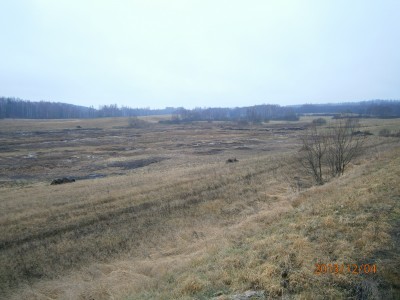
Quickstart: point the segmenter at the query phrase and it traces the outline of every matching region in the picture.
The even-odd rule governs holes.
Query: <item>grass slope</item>
[[[280,216],[262,213],[245,224],[232,229],[228,236],[229,243],[193,259],[187,267],[167,274],[152,292],[146,291],[141,294],[133,295],[129,299],[207,299],[222,292],[226,294],[249,289],[263,289],[270,298],[284,297],[300,299],[398,299],[400,295],[399,223],[400,211],[400,149],[397,149],[375,160],[354,168],[350,173],[321,187],[315,187],[301,193],[292,199],[292,209]],[[376,274],[354,274],[345,270],[336,274],[330,273],[318,275],[314,273],[316,263],[330,264],[376,264],[377,270]],[[223,295],[217,299],[226,299]]]

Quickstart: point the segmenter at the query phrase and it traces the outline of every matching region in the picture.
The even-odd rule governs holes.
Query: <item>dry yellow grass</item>
[[[158,297],[171,299],[184,298],[191,294],[207,298],[219,291],[231,291],[251,289],[263,289],[272,298],[283,296],[305,299],[315,299],[363,297],[369,299],[396,299],[399,295],[399,255],[397,254],[400,206],[398,202],[400,193],[399,182],[400,149],[397,149],[385,154],[381,160],[366,164],[354,169],[345,176],[322,187],[316,187],[305,191],[293,198],[292,206],[278,206],[283,214],[278,213],[278,208],[269,208],[270,217],[259,217],[266,214],[265,210],[230,228],[226,243],[196,259],[187,267],[173,273],[177,280],[170,284],[164,280],[165,286],[158,293],[150,294],[146,292],[131,297],[134,299]],[[376,264],[378,270],[377,274],[324,274],[318,275],[314,273],[316,263],[325,264]],[[194,282],[201,281],[201,289],[196,284],[190,292],[183,278],[193,278]],[[287,280],[281,275],[287,272]]]
[[[6,129],[1,138],[10,149],[0,154],[4,164],[33,150],[38,153],[37,162],[8,169],[2,175],[3,183],[0,187],[0,222],[2,229],[0,244],[1,288],[6,297],[33,299],[176,299],[209,298],[218,292],[227,294],[248,289],[263,289],[272,297],[283,296],[302,298],[337,298],[356,297],[361,292],[384,297],[386,288],[399,283],[394,275],[399,262],[393,251],[393,229],[399,215],[399,141],[393,138],[370,137],[366,155],[352,165],[344,176],[318,188],[294,189],[291,181],[298,171],[293,171],[291,156],[299,148],[298,132],[284,131],[282,123],[270,124],[242,131],[229,124],[199,124],[172,126],[155,125],[149,129],[122,129],[127,120],[78,120],[85,125],[103,129],[93,140],[90,132],[72,132],[82,142],[63,147],[49,134],[31,136],[28,144],[12,139]],[[376,263],[380,272],[373,276],[314,274],[314,263]],[[74,171],[81,176],[87,175],[85,168],[97,163],[104,178],[80,180],[72,184],[49,186],[49,177],[61,174],[60,169]],[[115,162],[124,162],[162,156],[167,159],[136,169],[106,167]],[[79,156],[70,167],[56,164],[45,174],[35,169],[42,163],[49,163],[50,152],[62,159]],[[62,121],[34,126],[31,120],[34,130],[49,131],[71,127]],[[15,170],[27,175],[38,176],[32,179],[6,180]],[[3,120],[11,128],[27,131],[27,126],[16,121]],[[229,157],[237,157],[240,161],[231,165],[224,162]],[[98,158],[93,161],[81,158],[88,153]],[[53,147],[41,148],[44,142],[51,142]],[[370,119],[362,125],[373,127]],[[282,277],[282,272],[287,272],[287,279]]]

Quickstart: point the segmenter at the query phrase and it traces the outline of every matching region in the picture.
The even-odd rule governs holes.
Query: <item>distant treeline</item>
[[[328,114],[332,115],[343,114],[351,114],[356,115],[360,117],[370,117],[385,118],[400,117],[400,100],[369,100],[371,101],[366,101],[350,103],[324,104],[307,104],[296,106],[291,106],[297,114]]]
[[[116,104],[100,106],[97,110],[93,107],[88,107],[75,105],[64,103],[43,101],[35,102],[13,98],[6,98],[2,97],[0,100],[0,118],[13,118],[36,119],[63,119],[86,118],[111,117],[121,117],[136,116],[155,115],[172,114],[177,110],[174,108],[156,109],[142,108],[118,107]]]
[[[298,120],[298,116],[296,114],[294,109],[290,107],[286,107],[278,105],[272,105],[262,104],[264,105],[259,105],[247,107],[225,108],[196,108],[191,110],[183,109],[178,109],[174,120],[187,121],[217,121],[240,120],[254,122],[265,122],[271,120],[286,120],[293,121]]]
[[[88,107],[56,102],[49,102],[45,101],[35,102],[13,98],[0,97],[0,118],[50,119],[92,118],[105,117],[121,117],[155,115],[173,115],[171,122],[200,121],[210,121],[241,120],[253,122],[265,122],[271,120],[286,120],[293,121],[298,120],[299,116],[306,114],[321,114],[330,115],[351,114],[362,117],[376,117],[383,118],[400,117],[400,101],[396,101],[376,100],[352,103],[326,104],[308,104],[292,106],[285,106],[265,104],[246,107],[226,108],[201,108],[189,109],[169,107],[162,109],[119,107],[115,104],[101,106],[97,109],[93,107]]]

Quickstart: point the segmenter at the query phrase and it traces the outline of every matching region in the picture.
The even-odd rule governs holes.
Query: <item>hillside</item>
[[[399,129],[398,120],[362,120],[362,128],[375,134],[368,137],[364,155],[352,163],[344,176],[334,179],[322,186],[316,187],[295,166],[293,156],[301,146],[299,138],[312,119],[303,119],[295,123],[277,122],[246,126],[226,122],[161,125],[148,118],[149,126],[145,128],[129,128],[127,119],[56,121],[32,121],[2,120],[9,130],[1,130],[2,149],[0,162],[3,170],[0,176],[0,223],[3,229],[0,238],[0,284],[2,294],[15,299],[207,299],[211,298],[228,299],[231,295],[249,290],[263,291],[267,297],[294,299],[354,298],[359,299],[396,299],[399,295],[399,240],[400,150],[398,138],[377,136],[381,128]],[[346,265],[341,271],[316,274],[316,264]],[[50,179],[64,175],[74,176],[78,181],[70,184],[51,186]],[[353,264],[376,266],[365,274],[353,274]],[[237,158],[237,163],[227,163],[227,158]]]

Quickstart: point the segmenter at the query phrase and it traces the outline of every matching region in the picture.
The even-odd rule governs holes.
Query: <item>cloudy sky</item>
[[[9,96],[32,100],[45,100],[95,106],[114,103],[135,107],[150,107],[181,106],[188,107],[243,106],[265,103],[288,104],[336,102],[375,99],[400,99],[400,0],[171,0],[0,0],[0,96]]]

